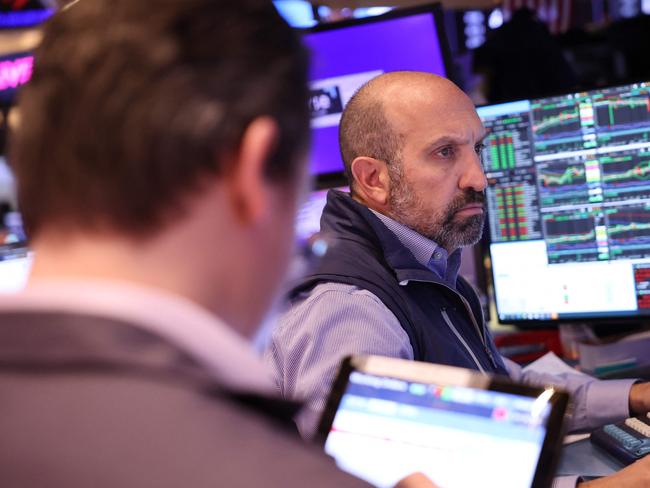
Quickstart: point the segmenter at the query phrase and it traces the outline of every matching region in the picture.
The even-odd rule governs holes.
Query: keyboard
[[[609,424],[594,431],[591,436],[591,442],[611,455],[626,465],[630,464],[650,453],[650,414],[644,416],[627,418],[625,421],[614,424]]]

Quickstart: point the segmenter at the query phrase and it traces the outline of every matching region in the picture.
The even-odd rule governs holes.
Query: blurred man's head
[[[450,81],[432,74],[413,72],[396,72],[379,76],[362,87],[346,106],[340,125],[340,139],[342,155],[354,197],[370,207],[385,214],[425,235],[450,251],[462,246],[474,244],[480,239],[484,222],[486,181],[481,165],[480,156],[485,131],[470,99]]]
[[[18,180],[21,210],[36,253],[35,274],[90,274],[144,281],[187,294],[247,330],[258,319],[284,271],[293,235],[293,214],[304,171],[302,160],[307,145],[308,123],[305,53],[296,36],[267,0],[155,0],[144,2],[129,0],[81,0],[57,15],[47,24],[42,45],[37,51],[33,78],[20,97],[21,122],[11,144],[11,158]],[[234,310],[245,298],[250,304],[244,312]],[[129,260],[134,267],[131,276],[123,276]],[[113,273],[107,263],[117,261],[119,270]],[[168,260],[169,274],[162,269],[161,260]],[[94,263],[106,259],[106,268]],[[219,295],[226,290],[232,297]]]

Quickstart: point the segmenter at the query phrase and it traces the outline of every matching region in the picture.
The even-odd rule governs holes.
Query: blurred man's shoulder
[[[21,480],[21,486],[144,486],[305,486],[366,486],[336,469],[334,463],[315,446],[306,445],[291,431],[290,414],[284,424],[277,416],[280,400],[267,399],[273,408],[268,408],[263,397],[254,395],[243,396],[230,394],[208,373],[172,344],[128,324],[90,316],[37,312],[14,313],[0,311],[0,389],[3,397],[13,399],[4,405],[0,426],[5,441],[16,448],[0,453],[0,468],[6,481]],[[30,469],[21,461],[27,453],[37,467],[29,477],[34,484],[25,484],[25,471]],[[36,342],[46,334],[48,338],[40,349]]]

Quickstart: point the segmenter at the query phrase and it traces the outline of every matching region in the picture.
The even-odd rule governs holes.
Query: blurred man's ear
[[[245,225],[253,224],[264,218],[269,206],[271,196],[269,183],[265,175],[266,165],[276,145],[279,134],[279,129],[276,122],[269,117],[259,117],[248,126],[243,135],[238,153],[235,156],[235,161],[232,168],[226,178],[230,200],[235,218]]]
[[[390,182],[387,165],[384,161],[369,157],[362,156],[356,158],[351,165],[351,171],[355,185],[355,195],[365,203],[372,207],[376,207],[381,208],[387,206],[390,188]]]

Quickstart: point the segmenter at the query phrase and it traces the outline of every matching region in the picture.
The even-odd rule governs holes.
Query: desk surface
[[[557,476],[568,475],[603,476],[610,474],[623,468],[624,465],[595,447],[591,443],[589,439],[586,439],[567,445],[563,449],[562,455],[557,472]]]

